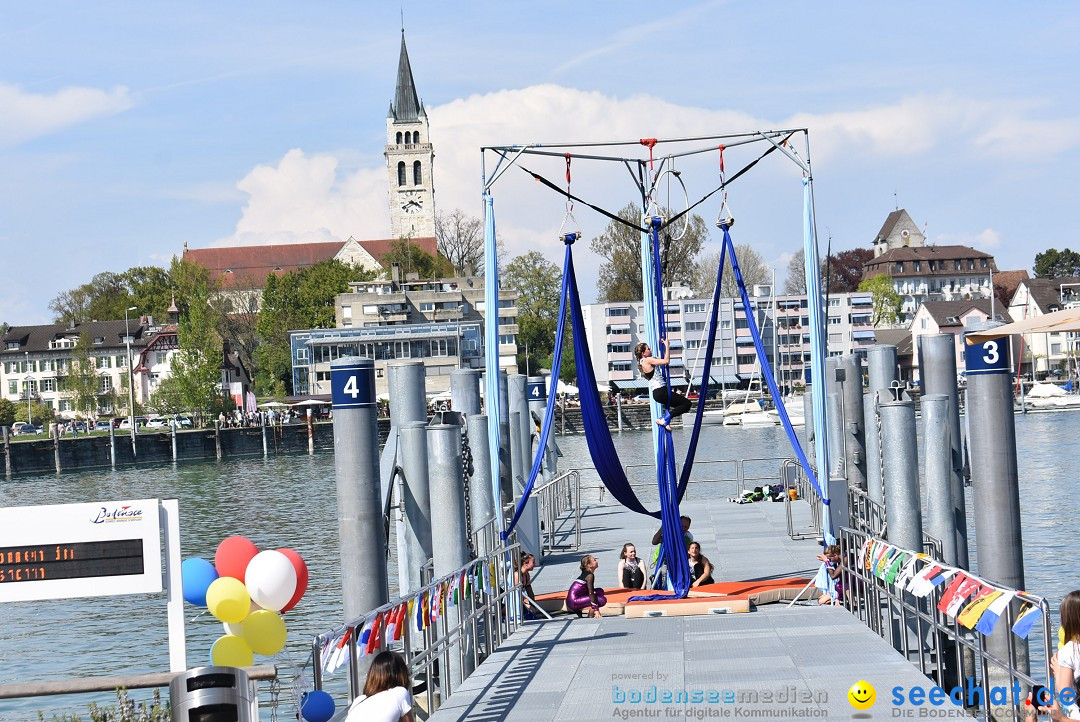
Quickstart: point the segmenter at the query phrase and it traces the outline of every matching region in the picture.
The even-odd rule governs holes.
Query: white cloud
[[[99,116],[116,114],[133,107],[134,102],[127,88],[121,86],[108,91],[93,88],[69,87],[50,95],[29,93],[17,86],[0,82],[0,105],[4,110],[0,117],[0,146],[9,146],[51,133]]]
[[[460,209],[481,216],[481,147],[515,143],[582,142],[621,139],[630,143],[614,149],[583,148],[579,151],[647,158],[649,152],[636,141],[643,137],[684,137],[767,128],[809,127],[816,163],[825,158],[838,165],[857,155],[874,157],[874,162],[951,153],[985,155],[985,144],[1002,134],[1041,127],[1054,136],[1055,150],[1063,151],[1060,129],[1070,121],[1028,118],[1022,102],[1009,105],[950,94],[904,98],[891,104],[823,114],[800,113],[785,119],[762,119],[738,110],[715,110],[679,105],[646,94],[623,98],[547,84],[461,98],[429,110],[434,147],[436,203],[441,211]],[[336,155],[309,156],[294,148],[275,165],[255,167],[237,186],[250,197],[233,236],[220,240],[223,245],[389,237],[386,170],[381,166],[342,171]],[[495,190],[498,230],[511,257],[536,248],[558,263],[562,250],[556,239],[565,215],[565,199],[538,184],[514,167],[498,179]],[[788,240],[802,237],[797,184],[785,184],[782,195],[761,185],[752,193],[741,190],[761,176],[767,186],[778,173],[789,179],[798,177],[799,169],[776,153],[740,181],[731,201],[737,212],[755,203],[754,213],[776,215],[781,207],[793,209],[782,232]],[[572,166],[572,192],[613,212],[638,199],[636,187],[623,164],[579,161]],[[712,152],[679,159],[693,202],[717,186],[717,155]],[[519,163],[561,186],[565,181],[565,161],[560,157],[527,156]],[[578,203],[574,212],[586,239],[602,231],[608,220]],[[726,153],[728,175],[763,152],[762,146],[733,148]],[[992,247],[999,242],[995,231],[989,229],[969,239],[971,246]],[[761,251],[777,260],[782,275],[790,257],[775,246]],[[718,195],[698,209],[709,222],[717,214]],[[485,154],[489,182],[495,171],[496,155]],[[679,195],[671,204],[679,208],[683,202]],[[657,157],[668,151],[658,145]]]
[[[973,247],[978,249],[989,248],[998,248],[1001,244],[1000,234],[992,228],[987,228],[977,233],[939,234],[933,241],[939,245],[963,245]]]

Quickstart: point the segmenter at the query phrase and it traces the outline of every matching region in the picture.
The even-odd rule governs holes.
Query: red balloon
[[[220,577],[231,577],[243,582],[245,581],[245,574],[248,564],[254,556],[259,552],[254,543],[242,536],[232,536],[223,540],[218,546],[215,556],[215,567]]]
[[[300,555],[292,549],[286,548],[281,548],[277,550],[289,559],[296,571],[296,589],[292,597],[280,611],[282,614],[292,609],[300,600],[306,591],[309,579],[309,575],[306,564]]]

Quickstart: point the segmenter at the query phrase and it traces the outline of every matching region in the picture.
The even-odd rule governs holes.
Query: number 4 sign
[[[375,372],[373,362],[368,359],[352,359],[345,363],[331,365],[331,390],[332,404],[335,409],[368,407],[375,406]]]

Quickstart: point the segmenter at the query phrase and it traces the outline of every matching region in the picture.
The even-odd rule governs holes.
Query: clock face
[[[415,213],[421,211],[423,204],[423,199],[421,193],[414,191],[410,191],[402,194],[401,199],[401,208],[406,213]]]

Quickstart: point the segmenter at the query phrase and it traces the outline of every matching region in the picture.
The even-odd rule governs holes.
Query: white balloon
[[[245,574],[245,583],[252,601],[264,609],[278,611],[290,601],[296,589],[297,580],[295,568],[288,557],[278,551],[268,550],[259,553],[249,562]]]
[[[227,635],[243,636],[243,622],[231,623],[223,622],[223,627]],[[253,601],[251,603],[249,615],[262,609],[262,607]]]

